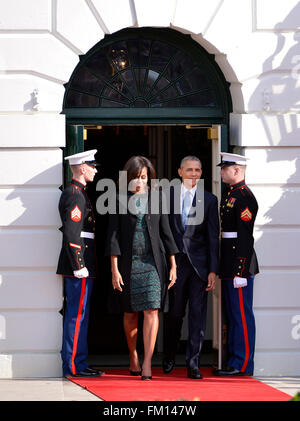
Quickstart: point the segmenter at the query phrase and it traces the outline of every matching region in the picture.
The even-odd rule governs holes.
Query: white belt
[[[80,237],[83,238],[85,238],[94,239],[95,235],[94,237],[94,233],[81,231]]]
[[[237,232],[222,232],[221,234],[222,238],[237,238],[238,234],[237,236]]]

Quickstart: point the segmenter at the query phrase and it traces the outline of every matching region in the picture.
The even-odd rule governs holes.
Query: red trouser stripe
[[[245,359],[243,365],[241,369],[241,372],[244,372],[248,363],[249,357],[249,341],[248,336],[247,325],[244,308],[243,297],[243,288],[238,288],[239,295],[239,299],[240,309],[242,321],[244,335],[245,347]]]
[[[74,375],[76,374],[76,370],[74,361],[77,352],[77,348],[79,332],[81,319],[84,301],[85,296],[86,282],[86,278],[82,278],[82,283],[80,299],[79,304],[78,312],[76,320],[74,336],[73,344],[72,359],[72,363],[71,361],[72,366],[72,370]]]

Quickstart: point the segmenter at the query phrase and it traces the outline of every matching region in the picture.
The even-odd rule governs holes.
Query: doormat
[[[204,378],[200,380],[187,378],[186,368],[176,368],[168,375],[163,373],[162,369],[155,367],[152,371],[152,381],[142,381],[140,377],[131,376],[128,369],[104,369],[105,374],[98,378],[68,377],[68,379],[105,401],[175,401],[179,400],[188,401],[286,401],[291,400],[291,396],[259,381],[251,377],[217,377],[213,375],[211,368],[200,368]]]

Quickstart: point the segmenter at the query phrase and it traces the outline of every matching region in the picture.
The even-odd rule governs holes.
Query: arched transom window
[[[68,84],[64,102],[64,108],[83,107],[154,107],[218,107],[216,87],[208,72],[208,58],[199,63],[199,57],[195,57],[189,52],[184,50],[172,42],[151,37],[151,33],[143,35],[140,31],[133,31],[126,39],[108,43],[102,42],[98,43],[87,55],[82,57],[81,61],[75,70]]]

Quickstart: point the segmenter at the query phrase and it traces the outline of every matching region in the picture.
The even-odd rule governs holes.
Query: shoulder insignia
[[[80,210],[77,205],[76,205],[72,211],[71,212],[71,219],[75,222],[79,222],[81,219],[82,212]]]
[[[252,218],[252,214],[248,207],[247,207],[242,211],[240,216],[243,221],[247,221],[246,222],[251,220]]]

